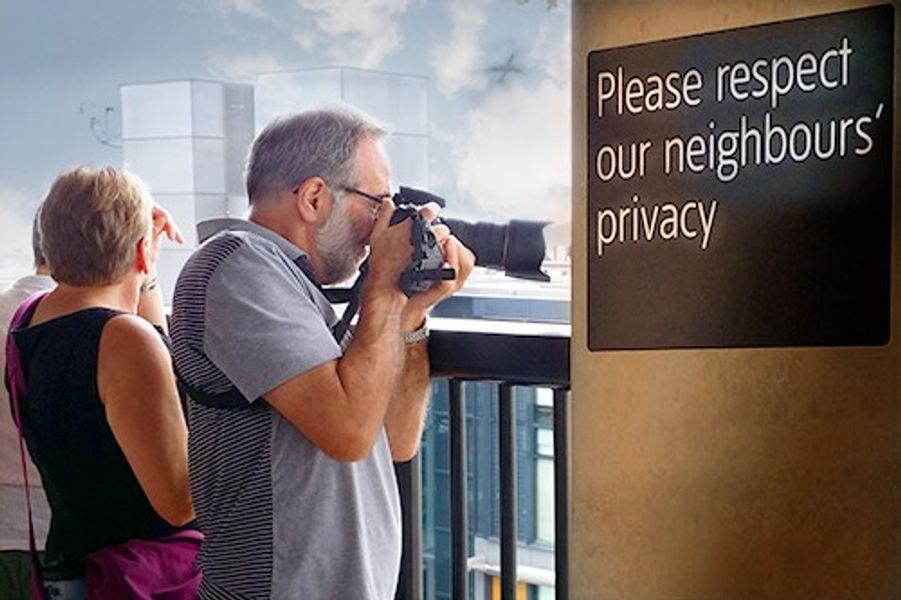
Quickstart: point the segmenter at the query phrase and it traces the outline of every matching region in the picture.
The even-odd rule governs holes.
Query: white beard
[[[350,218],[348,208],[349,204],[345,197],[335,202],[332,213],[326,221],[315,234],[316,246],[324,269],[321,284],[334,284],[350,278],[356,271],[362,259],[357,250],[357,243],[353,223]]]

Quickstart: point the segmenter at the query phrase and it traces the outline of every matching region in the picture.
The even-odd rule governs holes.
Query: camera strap
[[[362,291],[362,287],[368,273],[368,259],[361,264],[359,270],[359,274],[350,291],[350,297],[349,302],[340,320],[336,325],[332,327],[332,333],[335,340],[343,350],[345,338],[349,330],[352,321],[360,309]]]

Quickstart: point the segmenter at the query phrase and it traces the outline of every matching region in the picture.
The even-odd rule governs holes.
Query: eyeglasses
[[[351,187],[344,186],[340,189],[347,193],[358,195],[373,203],[371,212],[373,217],[377,216],[379,210],[383,199],[390,198],[393,196],[389,193],[378,195],[373,195]]]
[[[370,201],[375,205],[372,209],[373,215],[377,214],[378,210],[381,206],[382,199],[390,199],[392,196],[391,192],[379,195],[373,195],[355,188],[346,186],[339,188],[344,192],[358,195]],[[299,185],[298,187],[292,190],[292,194],[298,194],[300,189]]]
[[[378,195],[373,195],[354,188],[345,186],[340,189],[345,192],[361,196],[374,203],[381,206],[382,200],[391,198],[393,196],[389,193]]]

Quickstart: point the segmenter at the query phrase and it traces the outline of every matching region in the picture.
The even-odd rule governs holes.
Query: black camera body
[[[547,224],[543,222],[513,220],[503,225],[484,222],[469,223],[459,219],[440,219],[435,222],[446,225],[458,239],[475,254],[475,265],[501,270],[511,277],[546,282],[551,278],[540,270],[545,254],[545,243],[542,231]],[[440,246],[431,231],[429,223],[419,214],[417,207],[433,201],[443,208],[446,203],[443,198],[424,191],[402,186],[392,199],[397,207],[390,224],[398,223],[412,217],[411,240],[413,255],[410,265],[402,277],[400,286],[408,296],[427,289],[434,280],[454,278],[453,269],[440,269],[444,261]]]
[[[456,275],[454,269],[442,268],[444,261],[443,253],[429,223],[419,212],[416,206],[411,204],[400,204],[395,210],[389,223],[393,225],[411,219],[410,236],[410,241],[412,248],[411,263],[402,275],[399,284],[403,292],[409,297],[419,292],[427,290],[434,281],[454,279]]]
[[[475,254],[475,265],[502,270],[509,276],[538,281],[549,281],[549,277],[539,269],[546,253],[542,230],[547,223],[528,221],[512,221],[504,225],[481,222],[473,223],[452,219],[435,220],[435,224],[447,225],[456,237]],[[396,208],[389,223],[393,225],[411,219],[410,240],[412,248],[411,262],[398,281],[399,288],[409,297],[426,290],[436,281],[455,279],[455,269],[441,267],[445,262],[442,250],[431,228],[431,224],[419,213],[418,207],[433,201],[444,208],[445,200],[428,192],[402,186],[393,199]],[[368,264],[368,259],[361,267],[359,276],[350,290],[332,289],[325,290],[330,302],[348,302],[341,320],[333,328],[333,336],[341,344],[352,320],[359,309],[361,291]]]

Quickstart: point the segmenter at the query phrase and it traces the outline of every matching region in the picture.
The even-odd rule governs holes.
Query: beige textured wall
[[[895,82],[895,203],[892,344],[883,348],[819,348],[597,352],[587,351],[586,224],[578,218],[586,213],[586,57],[590,50],[664,39],[867,6],[875,2],[845,0],[749,1],[573,1],[573,292],[572,587],[574,599],[626,599],[901,598],[901,302],[898,221],[901,217],[901,144],[899,102],[901,9],[896,1]]]

